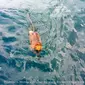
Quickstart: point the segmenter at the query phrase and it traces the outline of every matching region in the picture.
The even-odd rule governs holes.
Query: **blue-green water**
[[[40,1],[41,6],[39,8],[31,3],[32,5],[32,10],[29,5],[28,8],[0,8],[0,85],[85,85],[85,6],[85,1],[83,0],[79,1],[75,0],[62,0],[64,1],[58,0],[46,0],[45,4],[47,4],[46,7],[42,6],[43,5]],[[30,26],[29,18],[28,20],[27,18],[27,14],[30,14],[30,16],[35,26],[37,31],[40,34],[43,45],[43,50],[41,53],[41,58],[40,60],[30,51],[29,46],[28,30]]]

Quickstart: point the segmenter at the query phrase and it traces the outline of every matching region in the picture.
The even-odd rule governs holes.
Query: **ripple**
[[[1,68],[0,73],[0,81],[3,85],[4,83],[4,79],[6,82],[11,81],[9,82],[14,81],[16,85],[17,83],[17,82],[21,85],[20,82],[24,82],[25,85],[27,81],[29,82],[36,81],[38,80],[44,82],[42,81],[52,82],[50,81],[57,83],[56,81],[63,82],[63,80],[65,81],[82,80],[84,81],[82,70],[81,68],[83,67],[84,69],[85,65],[84,60],[85,62],[84,55],[84,50],[83,53],[79,49],[85,48],[84,47],[84,43],[85,39],[84,38],[85,34],[84,29],[85,25],[84,24],[85,20],[84,19],[84,10],[80,7],[79,2],[81,1],[77,1],[79,3],[76,3],[76,1],[68,1],[69,0],[64,1],[58,0],[59,1],[53,0],[55,1],[46,1],[48,5],[39,6],[42,8],[35,10],[35,9],[39,7],[36,7],[31,4],[34,7],[30,8],[27,8],[28,11],[25,10],[27,9],[16,9],[12,8],[8,9],[0,9],[0,56],[0,64]],[[30,51],[29,46],[28,30],[30,30],[30,23],[28,19],[27,18],[27,13],[29,13],[34,25],[37,32],[39,32],[40,35],[42,40],[43,45],[43,49],[41,53],[40,54],[41,57],[40,60],[38,59],[34,53]],[[42,3],[42,4],[46,2],[42,1]],[[45,8],[44,8],[41,7],[46,6]],[[39,2],[40,4],[41,2],[41,1]],[[38,10],[41,9],[43,10]],[[75,7],[74,5],[75,3]]]

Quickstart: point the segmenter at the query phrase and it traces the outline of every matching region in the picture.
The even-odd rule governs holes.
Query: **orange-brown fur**
[[[29,31],[29,37],[30,43],[30,47],[32,50],[36,50],[35,47],[37,44],[41,45],[42,47],[42,43],[40,37],[38,33],[33,31]],[[42,50],[41,48],[40,52]]]

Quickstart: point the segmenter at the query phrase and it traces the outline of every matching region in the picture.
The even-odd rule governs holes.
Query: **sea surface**
[[[0,2],[0,85],[85,85],[85,0],[3,0],[1,1]],[[37,57],[34,53],[30,51],[28,34],[28,30],[30,30],[30,20],[28,16],[29,15],[35,27],[36,31],[40,34],[43,46],[43,49],[40,54],[42,58],[38,59]]]

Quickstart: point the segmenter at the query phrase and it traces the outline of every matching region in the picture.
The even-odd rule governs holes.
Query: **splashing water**
[[[30,84],[36,85],[40,85],[40,83],[43,83],[43,85],[75,85],[83,85],[85,80],[85,52],[85,37],[84,39],[85,33],[85,9],[84,4],[85,6],[85,1],[83,0],[78,1],[76,0],[38,0],[36,2],[33,0],[17,0],[19,1],[11,0],[3,0],[0,5],[0,83],[6,85],[4,84],[9,84],[11,83],[15,85],[23,83],[25,84],[30,82]],[[28,29],[30,26],[30,22],[28,18],[27,20],[27,14],[30,14],[30,16],[35,27],[37,31],[40,35],[43,43],[43,50],[41,53],[42,58],[39,61],[32,52],[30,52],[29,46]]]

